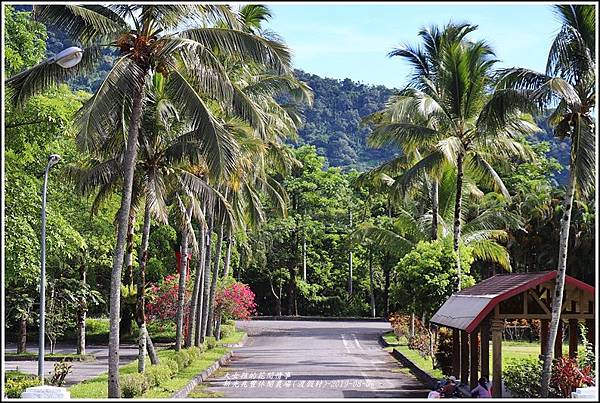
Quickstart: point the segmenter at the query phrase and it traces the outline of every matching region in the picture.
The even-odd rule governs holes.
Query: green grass
[[[89,341],[99,342],[108,341],[109,327],[109,318],[86,318],[86,339]],[[147,329],[153,341],[158,342],[167,342],[175,339],[176,331],[174,322],[167,322],[161,323],[155,322],[147,323]],[[126,336],[121,338],[122,341],[129,341],[134,342],[137,340],[139,333],[139,329],[135,321],[132,324],[132,332],[131,336]]]
[[[437,378],[444,378],[440,370],[433,370],[431,360],[427,357],[421,357],[418,351],[409,349],[407,344],[407,340],[403,338],[399,341],[393,332],[387,332],[383,337],[387,343],[393,345],[384,349],[391,351],[394,347],[398,350],[422,369],[431,375]],[[519,359],[531,357],[537,357],[540,353],[540,344],[537,342],[517,341],[503,341],[502,346],[503,370],[511,359]],[[490,368],[492,368],[493,362],[492,351],[492,347],[490,342],[489,352],[490,350]],[[563,354],[568,356],[568,344],[563,343]],[[583,354],[585,349],[580,344],[579,349],[579,354]]]
[[[86,354],[82,355],[75,353],[48,353],[44,355],[46,359],[61,359],[65,358],[69,359],[85,361],[90,360],[94,360],[95,356],[91,354]],[[22,358],[29,358],[37,360],[38,354],[39,353],[35,352],[16,353],[8,352],[3,355],[8,358]]]
[[[193,378],[209,367],[224,355],[232,349],[218,345],[214,348],[203,353],[201,358],[192,362],[191,365],[179,372],[175,376],[158,387],[154,387],[142,395],[141,398],[169,398],[172,394],[181,389]],[[105,373],[97,377],[72,386],[69,389],[72,398],[107,398],[107,388],[108,374]],[[120,367],[119,372],[121,375],[137,373],[137,360]],[[227,339],[220,340],[218,344],[227,343],[237,343],[244,336],[245,332],[236,332]],[[175,357],[175,350],[158,350],[159,360],[162,360]],[[147,366],[151,365],[149,359],[147,359]]]
[[[218,345],[229,344],[236,344],[240,342],[246,333],[241,331],[235,331],[235,332],[226,338],[220,339],[217,343]]]

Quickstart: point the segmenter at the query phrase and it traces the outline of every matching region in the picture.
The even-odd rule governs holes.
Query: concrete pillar
[[[461,361],[461,367],[460,381],[468,385],[469,379],[469,336],[467,332],[460,330],[460,341],[461,355],[460,353]]]
[[[492,377],[492,381],[493,397],[502,397],[502,335],[504,326],[504,322],[501,320],[493,320],[491,325],[492,337],[493,370]]]
[[[479,351],[478,328],[470,334],[469,342],[470,344],[470,384],[471,390],[477,386],[479,377],[478,373],[479,369]]]
[[[489,374],[490,374],[489,369],[489,322],[485,321],[482,325],[480,329],[481,329],[481,340],[480,347],[481,361],[480,359],[481,365],[481,376],[486,378],[488,380],[490,379]]]
[[[549,335],[549,320],[545,319],[542,319],[541,322],[540,330],[540,334],[541,356],[544,356],[545,353]]]
[[[563,324],[562,320],[559,320],[559,322],[557,334],[554,347],[554,358],[558,358],[562,357],[562,352],[563,330]]]
[[[452,361],[452,375],[459,379],[460,376],[460,364],[461,360],[460,353],[460,331],[457,329],[452,329],[453,340]]]
[[[569,322],[569,357],[573,358],[577,357],[578,337],[578,319],[570,319]]]

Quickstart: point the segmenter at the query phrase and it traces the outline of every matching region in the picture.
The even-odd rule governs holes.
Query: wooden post
[[[562,320],[559,320],[559,324],[556,338],[554,348],[554,358],[558,358],[562,357],[562,352],[563,330],[563,324]]]
[[[573,358],[577,357],[578,337],[578,319],[570,319],[569,322],[569,357]]]
[[[541,351],[540,356],[544,356],[545,353],[549,335],[549,320],[545,319],[541,319],[540,333],[540,337]]]
[[[461,355],[460,353],[461,361],[461,367],[460,365],[461,370],[460,379],[462,383],[468,384],[469,380],[469,336],[467,332],[460,330],[460,339]]]
[[[481,344],[480,348],[481,360],[480,358],[481,364],[481,376],[485,378],[489,381],[490,378],[489,375],[489,323],[490,322],[486,321],[482,324],[481,328]]]
[[[475,388],[478,384],[479,356],[479,351],[478,328],[470,334],[470,385],[471,389]]]
[[[493,320],[491,325],[492,335],[493,370],[492,383],[493,393],[493,397],[502,397],[502,335],[504,326],[504,322],[501,320]]]
[[[453,335],[452,368],[452,375],[459,379],[460,375],[460,364],[461,360],[460,353],[460,338],[459,334],[460,334],[458,329],[452,329]]]

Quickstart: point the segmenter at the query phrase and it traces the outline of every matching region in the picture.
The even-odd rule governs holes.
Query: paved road
[[[226,397],[239,398],[369,398],[377,397],[394,398],[409,398],[426,397],[428,392],[425,386],[411,375],[400,371],[398,362],[379,346],[377,337],[384,331],[390,329],[387,322],[295,321],[256,321],[238,322],[238,326],[246,331],[250,337],[244,347],[236,349],[225,373],[207,380],[207,391],[220,392]]]
[[[86,379],[93,378],[103,373],[108,371],[108,346],[94,345],[88,345],[86,348],[86,353],[96,355],[96,361],[80,362],[72,362],[72,372],[67,375],[65,379],[65,386],[70,386]],[[5,361],[4,366],[5,370],[11,370],[18,369],[26,373],[37,374],[37,361]],[[122,345],[120,347],[120,363],[125,364],[137,359],[137,345]],[[74,345],[57,345],[55,349],[55,353],[76,353]],[[46,373],[51,374],[56,361],[49,361],[45,360],[45,369]],[[13,343],[7,343],[5,351],[10,352],[16,352],[16,345]],[[27,344],[27,351],[32,352],[37,352],[37,345],[31,344]],[[45,352],[49,352],[48,345]]]

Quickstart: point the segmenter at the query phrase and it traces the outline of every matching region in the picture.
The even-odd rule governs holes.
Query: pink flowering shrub
[[[177,306],[179,287],[179,274],[167,276],[157,284],[151,284],[147,297],[146,312],[148,320],[175,320],[177,311]],[[187,317],[189,309],[189,302],[191,298],[191,291],[188,286],[191,282],[186,282],[186,289],[184,303],[184,316]]]
[[[246,320],[256,313],[255,295],[247,284],[240,283],[230,278],[220,283],[216,293],[215,306],[217,314],[229,319],[233,319]]]

